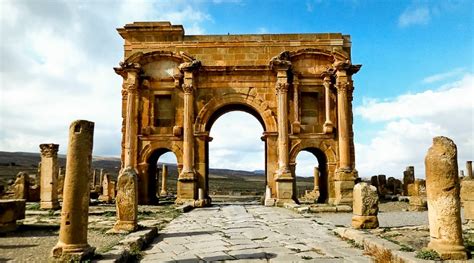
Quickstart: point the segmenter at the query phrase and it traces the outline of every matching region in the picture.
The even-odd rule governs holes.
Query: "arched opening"
[[[260,199],[264,195],[266,183],[265,144],[261,139],[265,126],[263,121],[259,114],[253,109],[245,105],[236,104],[232,105],[225,105],[214,112],[206,124],[206,129],[209,133],[212,141],[207,143],[206,150],[206,168],[207,172],[206,183],[209,195],[214,202],[230,200],[234,201],[238,200],[245,201]]]
[[[177,159],[175,155],[171,150],[164,148],[160,148],[153,151],[153,152],[148,159],[148,196],[149,201],[150,199],[150,204],[156,204],[163,189],[162,181],[163,165],[165,165],[167,170],[167,176],[165,189],[168,193],[168,195],[174,195],[176,192],[177,179],[179,172],[179,168],[177,164]]]
[[[314,203],[312,202],[322,203],[326,203],[328,199],[328,171],[326,154],[317,148],[305,148],[300,151],[297,156],[295,165],[296,185],[297,196],[300,201]]]

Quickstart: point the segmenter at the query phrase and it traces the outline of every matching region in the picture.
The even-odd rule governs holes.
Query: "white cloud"
[[[415,165],[419,177],[424,177],[424,157],[432,142],[433,137],[442,135],[452,138],[458,146],[458,159],[460,169],[464,169],[464,162],[474,157],[474,100],[474,74],[466,74],[463,78],[450,84],[442,86],[435,90],[429,90],[414,94],[406,94],[387,101],[367,100],[362,106],[355,108],[355,115],[370,122],[381,122],[384,126],[368,144],[356,143],[356,157],[357,167],[362,177],[368,177],[372,175],[381,173],[390,176],[401,177],[405,167],[409,165]],[[370,129],[370,124],[363,128]]]
[[[0,151],[23,151],[38,152],[38,144],[48,142],[60,143],[60,153],[66,152],[68,126],[74,119],[87,119],[95,122],[94,155],[120,155],[121,121],[121,78],[112,71],[123,58],[123,41],[114,29],[135,21],[160,20],[171,20],[173,24],[183,24],[188,33],[204,33],[203,23],[213,19],[202,10],[203,2],[178,0],[173,2],[163,1],[89,1],[83,2],[59,0],[42,2],[25,0],[8,1],[2,0],[0,4],[0,89]]]
[[[404,10],[404,11],[399,17],[398,21],[398,25],[401,27],[407,27],[411,25],[425,25],[429,23],[431,19],[431,15],[430,10],[428,7],[422,6],[424,7],[410,7]]]
[[[427,77],[422,80],[423,83],[427,84],[439,82],[453,77],[457,77],[465,73],[465,68],[457,68],[450,71],[432,75]]]

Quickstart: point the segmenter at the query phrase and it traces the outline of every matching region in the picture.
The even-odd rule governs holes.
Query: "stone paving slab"
[[[168,224],[159,234],[150,247],[145,250],[142,262],[203,262],[210,261],[260,262],[371,262],[370,257],[363,255],[363,251],[353,247],[333,234],[329,226],[319,224],[311,219],[282,208],[253,205],[226,205],[196,209],[177,218]]]

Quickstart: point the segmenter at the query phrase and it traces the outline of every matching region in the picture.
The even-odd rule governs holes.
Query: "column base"
[[[65,244],[61,242],[57,242],[59,243],[52,249],[51,258],[52,262],[81,262],[90,259],[94,256],[95,248],[90,246],[89,244]]]
[[[442,260],[467,260],[467,253],[464,246],[452,244],[446,244],[446,241],[438,240],[434,240],[432,239],[428,244],[427,248],[435,250],[440,256]]]
[[[340,168],[335,171],[335,179],[334,186],[335,192],[334,205],[347,205],[352,206],[353,198],[353,194],[354,182],[358,175],[357,171],[353,169]]]
[[[56,210],[60,209],[60,205],[58,201],[57,200],[55,201],[40,201],[40,209],[51,210]]]
[[[331,122],[327,122],[323,124],[323,133],[328,134],[333,132],[334,131],[334,127],[332,123]]]
[[[379,224],[377,216],[364,216],[354,215],[352,218],[352,227],[356,229],[374,229],[378,227],[380,225]]]
[[[161,196],[159,197],[164,197],[168,196],[168,192],[166,191],[161,191],[159,195]]]
[[[276,199],[276,204],[277,206],[281,206],[286,202],[290,202],[290,200],[294,203],[293,197],[294,189],[294,179],[292,176],[291,172],[287,171],[281,172],[282,171],[277,171],[275,175]]]
[[[183,172],[179,175],[178,180],[177,193],[177,197],[175,203],[178,204],[190,203],[193,204],[197,197],[197,194],[195,178],[195,173],[191,171],[189,172]]]
[[[196,200],[194,202],[194,207],[206,207],[211,206],[211,200],[212,202],[211,198],[207,197],[207,198]]]
[[[137,221],[133,221],[117,220],[117,221],[114,226],[111,230],[107,231],[107,233],[118,234],[125,234],[136,231],[138,228],[138,226]]]

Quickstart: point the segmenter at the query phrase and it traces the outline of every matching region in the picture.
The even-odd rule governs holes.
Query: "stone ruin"
[[[368,229],[377,228],[379,225],[377,214],[378,214],[378,207],[379,197],[377,193],[377,189],[373,186],[366,183],[366,182],[362,182],[357,184],[354,188],[353,199],[353,209],[352,226],[357,229]]]

